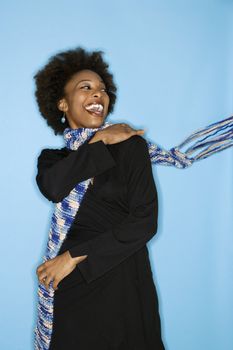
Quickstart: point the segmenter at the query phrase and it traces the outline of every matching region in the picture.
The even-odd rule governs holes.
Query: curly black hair
[[[58,109],[58,101],[64,97],[64,88],[66,84],[72,77],[75,74],[79,71],[85,69],[91,70],[97,73],[104,81],[109,98],[109,103],[108,114],[112,113],[116,99],[116,94],[117,88],[113,79],[113,75],[109,72],[108,67],[109,67],[108,63],[104,61],[102,55],[104,52],[100,50],[89,52],[80,46],[74,49],[60,52],[50,58],[47,64],[34,75],[36,86],[35,95],[39,110],[42,115],[46,120],[48,125],[54,130],[55,135],[62,134],[65,128],[69,126],[67,119],[64,124],[61,121],[61,117],[63,116],[63,112]]]

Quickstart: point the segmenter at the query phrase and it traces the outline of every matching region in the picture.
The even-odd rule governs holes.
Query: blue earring
[[[64,123],[65,123],[66,119],[65,118],[65,113],[64,111],[63,116],[61,119],[61,122]]]

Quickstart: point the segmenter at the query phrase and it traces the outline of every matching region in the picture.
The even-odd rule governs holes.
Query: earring
[[[61,120],[62,123],[65,123],[66,120],[65,116],[65,112],[64,112],[62,117]]]

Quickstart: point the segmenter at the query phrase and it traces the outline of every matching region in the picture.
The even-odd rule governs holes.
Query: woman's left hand
[[[70,251],[67,251],[60,255],[59,255],[52,259],[48,260],[42,264],[37,267],[36,272],[40,283],[44,284],[44,285],[47,289],[48,290],[50,282],[53,280],[53,287],[55,290],[58,289],[57,284],[64,278],[73,271],[76,266],[78,261],[77,258],[72,258],[69,252]]]

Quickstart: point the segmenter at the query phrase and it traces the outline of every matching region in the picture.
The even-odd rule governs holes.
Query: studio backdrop
[[[33,330],[35,326],[37,308],[37,284],[36,267],[40,264],[45,251],[54,204],[45,199],[39,191],[35,182],[37,158],[43,148],[64,147],[62,136],[56,136],[39,113],[34,97],[33,74],[47,62],[48,58],[59,51],[81,46],[89,50],[103,50],[118,87],[117,101],[114,113],[108,116],[108,120],[113,123],[125,122],[136,128],[146,128],[144,138],[154,142],[166,149],[174,147],[194,131],[233,114],[233,50],[232,46],[233,26],[233,5],[231,0],[205,0],[179,1],[147,0],[89,1],[59,0],[44,1],[2,1],[0,27],[1,49],[1,182],[1,245],[0,348],[4,350],[33,350]],[[230,148],[183,169],[153,164],[153,172],[159,198],[159,220],[158,231],[148,245],[155,284],[158,292],[163,338],[167,350],[233,350],[233,274],[232,267],[233,245],[233,149]]]

